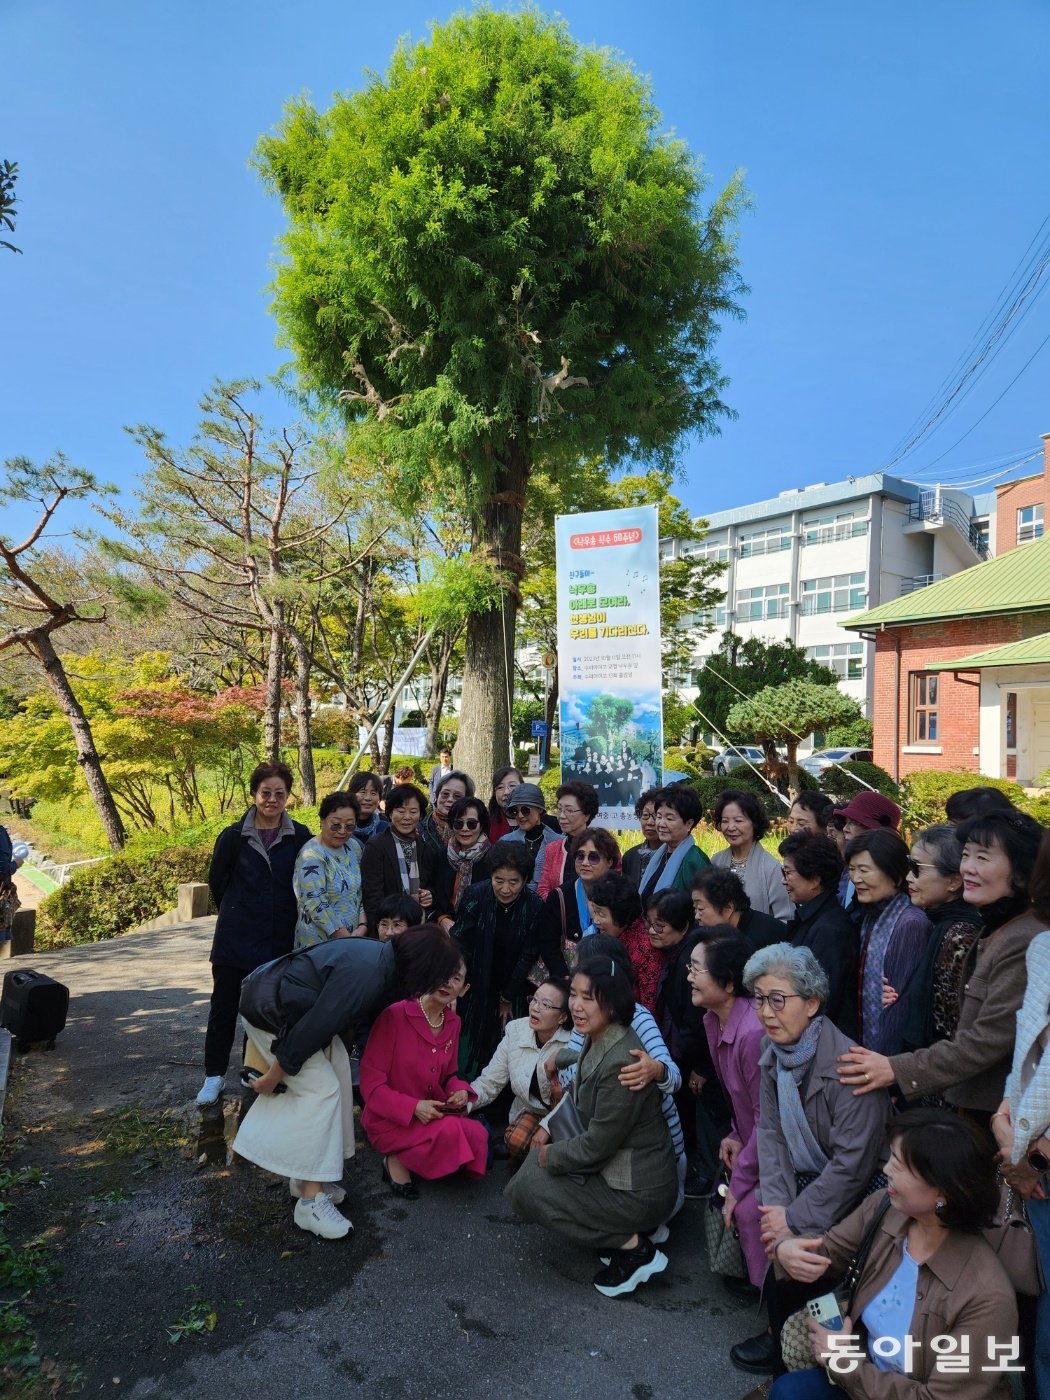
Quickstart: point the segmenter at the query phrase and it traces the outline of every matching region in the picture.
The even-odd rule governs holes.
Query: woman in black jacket
[[[787,922],[787,939],[792,945],[809,947],[828,976],[829,989],[823,1012],[845,1036],[856,1037],[858,1030],[857,987],[860,941],[858,928],[838,901],[837,892],[842,870],[842,861],[835,843],[829,837],[800,832],[787,837],[780,845],[784,883],[795,909],[794,917]]]
[[[428,922],[447,912],[435,899],[435,853],[419,834],[419,826],[426,807],[426,800],[421,790],[409,782],[393,785],[387,795],[385,809],[391,827],[370,839],[361,859],[362,904],[371,938],[378,935],[379,908],[386,897],[406,895],[418,901]]]
[[[296,857],[312,833],[306,827],[291,820],[285,810],[293,782],[290,768],[280,762],[259,764],[250,775],[249,788],[254,803],[243,819],[221,832],[214,847],[208,880],[218,913],[211,954],[213,985],[205,1043],[205,1079],[196,1101],[201,1105],[216,1103],[221,1093],[236,1032],[241,983],[249,971],[292,950],[298,909],[292,883]]]

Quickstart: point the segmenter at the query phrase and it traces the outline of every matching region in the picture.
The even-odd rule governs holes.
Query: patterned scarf
[[[377,807],[373,812],[372,817],[366,822],[358,821],[354,833],[361,841],[366,841],[379,833],[382,828],[383,819]]]
[[[796,1043],[784,1047],[770,1040],[776,1062],[776,1084],[781,1127],[792,1165],[796,1173],[821,1173],[829,1161],[806,1119],[800,1089],[800,1085],[815,1055],[823,1023],[823,1015],[817,1015]]]
[[[395,834],[394,839],[397,852],[403,889],[406,894],[415,899],[420,887],[417,840],[414,836],[404,840]]]
[[[474,844],[465,849],[461,849],[454,841],[450,841],[446,849],[447,857],[449,862],[459,876],[469,877],[471,869],[476,862],[482,857],[489,846],[489,841],[487,836],[481,833]]]
[[[870,1049],[877,1036],[883,1010],[883,971],[885,955],[897,923],[903,911],[911,906],[909,894],[899,893],[888,900],[880,910],[874,908],[864,920],[861,947],[861,987],[860,1004],[861,1016],[860,1043]]]

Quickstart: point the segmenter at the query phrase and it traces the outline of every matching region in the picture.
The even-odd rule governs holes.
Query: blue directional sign
[[[533,738],[541,738],[546,736],[548,731],[548,726],[546,721],[533,720],[531,724],[531,733]]]

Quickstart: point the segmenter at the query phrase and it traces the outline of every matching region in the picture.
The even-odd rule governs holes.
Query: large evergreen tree
[[[349,450],[386,463],[391,489],[417,499],[463,495],[471,513],[474,551],[500,578],[502,605],[479,610],[469,621],[457,759],[483,785],[508,753],[510,685],[526,491],[534,465],[561,473],[596,453],[612,465],[631,460],[668,466],[683,437],[711,432],[724,412],[723,380],[711,353],[719,316],[736,313],[740,291],[733,237],[742,191],[735,181],[708,205],[700,162],[682,142],[665,136],[646,83],[623,59],[576,44],[565,25],[530,9],[515,14],[481,8],[433,28],[429,42],[399,45],[388,71],[320,113],[305,99],[292,103],[276,133],[261,140],[257,157],[264,177],[282,199],[289,223],[274,289],[276,314],[307,390],[342,400],[349,418]]]

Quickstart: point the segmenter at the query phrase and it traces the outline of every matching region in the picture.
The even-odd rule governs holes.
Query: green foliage
[[[911,830],[945,822],[945,803],[952,794],[978,786],[994,787],[1005,794],[1020,810],[1028,810],[1028,800],[1023,788],[1010,780],[991,778],[961,770],[932,770],[909,773],[900,782],[900,804],[902,808],[902,824]]]
[[[873,728],[870,719],[860,717],[845,725],[832,725],[825,733],[825,747],[834,748],[842,747],[871,748],[873,744]]]
[[[664,771],[671,770],[684,773],[692,780],[702,779],[705,775],[704,762],[710,751],[703,746],[686,748],[673,746],[665,749],[663,757]]]
[[[341,394],[353,420],[348,451],[387,457],[411,492],[440,490],[440,474],[451,472],[476,506],[500,478],[502,466],[527,438],[545,454],[556,446],[567,461],[593,449],[612,460],[664,451],[685,432],[708,432],[722,407],[721,380],[709,354],[717,316],[736,313],[737,278],[732,230],[742,195],[735,181],[703,215],[701,167],[682,142],[663,137],[646,83],[624,61],[575,44],[565,25],[530,9],[516,14],[481,8],[434,27],[427,43],[398,45],[388,71],[320,113],[303,98],[290,104],[277,133],[259,140],[258,164],[266,182],[280,195],[289,224],[274,290],[276,315],[308,389]]]
[[[125,851],[97,865],[74,871],[67,882],[39,906],[37,921],[37,947],[45,949],[106,940],[175,908],[179,883],[205,880],[211,857],[212,844],[189,847],[177,847],[145,852]]]
[[[768,748],[774,744],[785,744],[788,756],[788,782],[797,790],[800,785],[796,757],[798,742],[815,729],[824,729],[833,724],[850,723],[861,715],[857,702],[843,693],[836,685],[822,685],[809,680],[795,679],[780,685],[767,686],[749,699],[740,701],[731,708],[726,718],[726,725],[731,733],[752,738]]]
[[[752,697],[767,686],[777,686],[789,680],[808,680],[820,685],[833,685],[837,681],[834,672],[809,659],[804,650],[790,642],[768,642],[756,637],[745,639],[727,630],[722,636],[718,651],[709,656],[697,676],[697,708],[703,712],[705,725],[713,725],[721,735],[727,731],[729,711],[744,697]]]
[[[545,707],[542,701],[535,699],[524,700],[514,699],[512,710],[512,736],[517,744],[527,744],[533,742],[531,727],[532,721],[542,721],[545,716]]]
[[[1043,826],[1050,829],[1050,793],[1045,792],[1038,795],[1027,798],[1025,810],[1037,821]]]
[[[19,200],[14,191],[18,175],[18,163],[5,159],[0,162],[0,228],[13,233],[15,225],[15,207]],[[0,248],[20,254],[22,250],[6,240],[0,238]]]
[[[699,725],[699,719],[692,705],[684,701],[676,691],[670,690],[663,695],[662,704],[663,731],[665,744],[677,745],[685,743],[691,739]]]
[[[767,813],[771,818],[784,818],[789,810],[787,801],[777,792],[771,791],[750,768],[738,768],[725,777],[719,777],[711,773],[704,773],[692,783],[703,801],[706,820],[710,820],[716,800],[721,793],[728,790],[743,790],[755,792]],[[816,787],[816,781],[800,769],[798,786],[801,791]]]
[[[895,802],[899,802],[900,793],[897,784],[886,770],[873,763],[850,761],[828,769],[819,778],[819,786],[827,794],[838,799],[849,798],[868,787],[872,787]]]
[[[432,575],[419,584],[413,603],[425,625],[447,630],[459,630],[470,616],[490,611],[499,606],[502,595],[499,575],[488,560],[477,554],[439,560],[434,565]]]
[[[561,784],[560,751],[554,750],[551,756],[551,766],[546,769],[538,780],[538,784],[545,797],[547,810],[552,812],[555,804],[555,794],[557,789]]]

